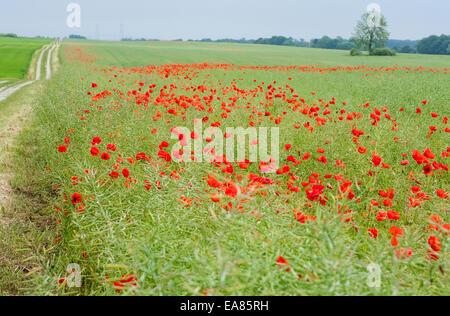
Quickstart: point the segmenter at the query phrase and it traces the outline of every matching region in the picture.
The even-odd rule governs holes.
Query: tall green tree
[[[380,14],[378,18],[373,19],[370,13],[365,13],[358,22],[355,28],[353,36],[356,40],[357,46],[365,49],[372,53],[373,48],[379,47],[383,47],[386,43],[388,41],[390,33],[387,30],[387,22],[385,17]]]

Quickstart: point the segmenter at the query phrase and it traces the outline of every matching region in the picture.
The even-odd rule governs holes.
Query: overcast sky
[[[129,0],[1,0],[0,9],[0,33],[12,32],[25,36],[38,36],[62,37],[72,34],[80,34],[88,37],[112,40],[120,39],[121,35],[136,38],[181,39],[224,38],[242,38],[253,39],[275,35],[291,36],[298,39],[303,38],[307,40],[320,37],[324,35],[350,37],[355,24],[370,3],[378,3],[389,24],[392,39],[419,39],[432,34],[450,34],[450,0],[444,0],[308,0]],[[81,28],[69,28],[66,24],[67,14],[66,9],[70,2],[78,3],[81,8]]]

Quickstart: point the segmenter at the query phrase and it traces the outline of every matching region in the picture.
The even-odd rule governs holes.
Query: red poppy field
[[[22,140],[34,148],[28,160],[39,175],[34,181],[48,193],[48,205],[43,212],[52,216],[57,233],[50,246],[52,254],[42,269],[33,276],[36,291],[44,293],[104,295],[384,295],[449,295],[449,191],[450,128],[448,124],[450,92],[448,56],[427,58],[422,55],[352,59],[336,51],[329,51],[219,44],[136,44],[136,50],[115,45],[79,42],[63,42],[60,69],[48,83],[42,97],[34,110],[34,121]],[[178,162],[183,150],[173,153],[172,148],[179,141],[203,138],[203,149],[215,138],[178,132],[179,126],[191,129],[201,120],[203,127],[279,127],[279,161],[234,161],[225,154],[219,160],[212,149],[212,161],[195,162],[193,149],[187,153],[190,161]],[[80,266],[82,287],[69,287],[66,268],[72,262]],[[258,144],[258,139],[248,139],[248,149]]]

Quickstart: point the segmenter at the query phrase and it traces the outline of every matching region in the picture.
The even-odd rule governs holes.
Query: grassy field
[[[444,68],[449,67],[448,56],[412,54],[402,54],[397,58],[379,56],[375,58],[368,56],[350,56],[348,51],[338,50],[310,49],[281,46],[210,43],[186,42],[123,42],[91,41],[87,42],[81,40],[73,42],[100,65],[113,65],[126,67],[152,64],[156,65],[180,63],[186,64],[207,62],[216,64],[225,63],[243,65],[258,65],[269,66],[292,65],[347,66],[366,65],[380,67],[392,67],[398,64],[405,66],[416,67],[421,66],[429,68]]]
[[[23,38],[12,38],[0,37],[0,81],[7,79],[23,79],[28,72],[30,63],[34,52],[39,49],[44,45],[50,43],[51,40],[45,39]]]
[[[34,109],[33,123],[22,137],[22,146],[31,148],[29,153],[17,152],[17,161],[22,167],[14,182],[16,188],[32,186],[48,193],[50,205],[40,212],[54,217],[58,229],[47,259],[32,276],[27,291],[34,294],[101,295],[396,295],[449,295],[450,291],[448,191],[450,187],[448,174],[450,94],[449,75],[450,57],[444,56],[401,55],[394,57],[351,57],[342,51],[230,44],[171,43],[123,43],[84,41],[63,43],[59,72],[48,83],[41,99]],[[242,127],[256,126],[280,127],[279,169],[277,173],[264,174],[260,163],[178,163],[168,156],[177,140],[171,137],[174,127],[194,128],[194,120],[203,121],[203,126]],[[68,287],[66,267],[73,262],[81,267],[82,287]],[[370,286],[370,263],[380,266],[380,288]]]

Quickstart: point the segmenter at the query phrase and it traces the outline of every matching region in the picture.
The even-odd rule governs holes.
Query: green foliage
[[[73,34],[69,35],[69,38],[72,39],[86,39],[86,37],[84,36]]]
[[[353,43],[349,41],[342,41],[337,44],[336,49],[341,50],[350,50],[354,48],[354,43]]]
[[[416,53],[416,51],[413,47],[406,45],[407,46],[395,47],[394,46],[393,50],[399,53],[407,53],[412,54]]]
[[[395,56],[396,54],[396,52],[392,50],[388,49],[390,48],[382,47],[384,48],[376,48],[369,52],[371,53],[368,53],[372,56]]]
[[[328,36],[323,36],[322,38],[318,39],[313,39],[311,42],[311,47],[315,48],[334,49],[348,50],[352,49],[355,45],[355,44],[354,40],[346,40],[341,37],[336,37],[338,38],[333,39]]]
[[[414,49],[414,51],[417,46],[418,40],[403,40],[389,39],[386,44],[386,47],[392,49],[395,47],[406,47],[408,46]]]
[[[380,17],[380,26],[370,26],[367,21],[370,13],[365,13],[358,22],[355,28],[354,35],[357,42],[357,47],[361,47],[370,52],[376,47],[383,47],[389,38],[389,33],[387,30],[387,22],[385,17],[383,16]]]
[[[445,35],[443,34],[440,36],[433,35],[420,40],[417,46],[417,52],[423,54],[436,54],[441,55],[450,54],[449,48],[450,42],[450,35]]]
[[[364,54],[361,51],[355,48],[353,48],[352,50],[351,48],[350,55],[353,56],[361,56]]]
[[[11,33],[0,33],[0,37],[5,37],[16,38],[18,37],[17,34]]]
[[[307,45],[305,41],[302,39],[299,41],[290,37],[289,38],[282,36],[273,36],[270,38],[260,38],[257,40],[251,42],[255,44],[271,45],[290,46],[294,46],[303,47]]]

